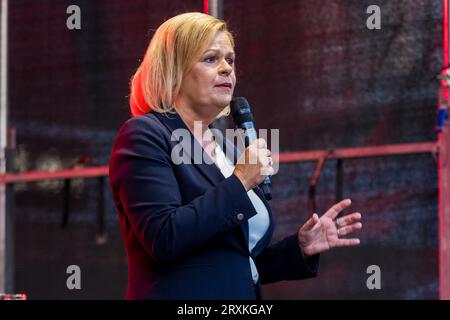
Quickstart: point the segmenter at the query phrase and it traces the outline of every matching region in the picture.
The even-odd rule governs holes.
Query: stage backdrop
[[[442,18],[440,1],[404,0],[400,1],[316,0],[263,1],[259,0],[224,0],[223,14],[236,39],[237,88],[235,96],[246,96],[253,109],[258,128],[280,128],[280,152],[430,141],[437,139],[432,132],[438,84],[434,79],[442,64]],[[186,11],[202,11],[203,1],[102,0],[98,1],[10,0],[10,70],[10,125],[17,130],[16,172],[70,168],[81,159],[91,159],[94,164],[107,165],[115,135],[124,121],[130,117],[127,98],[130,78],[143,55],[154,30],[167,18]],[[265,297],[275,299],[334,299],[338,298],[433,299],[438,297],[437,165],[430,155],[409,155],[343,161],[343,195],[353,199],[352,209],[363,213],[364,231],[359,233],[362,243],[358,248],[340,249],[322,255],[319,277],[315,279],[285,282],[264,286]],[[127,279],[127,265],[115,210],[106,180],[104,185],[107,241],[103,244],[96,242],[98,194],[98,179],[74,180],[71,186],[70,214],[66,228],[61,227],[64,202],[64,181],[15,184],[14,188],[15,260],[15,291],[27,292],[30,299],[123,298]],[[293,233],[308,217],[307,207],[308,185],[316,163],[281,164],[279,173],[273,177],[273,207],[278,222],[273,242]],[[328,161],[316,187],[318,210],[321,214],[335,202],[336,161]],[[66,267],[77,264],[82,270],[82,290],[67,290]],[[81,30],[68,30],[66,8],[73,3],[81,8]],[[376,4],[381,8],[381,30],[367,30],[367,6]],[[368,290],[366,268],[375,264],[381,268],[381,290]]]

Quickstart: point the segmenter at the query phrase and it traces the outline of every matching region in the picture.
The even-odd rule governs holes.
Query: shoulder
[[[171,134],[154,113],[149,113],[131,118],[125,121],[118,131],[117,135],[114,142],[113,150],[121,149],[124,146],[128,148],[150,147],[153,149],[161,149],[169,153],[170,147]]]
[[[155,132],[155,133],[164,131],[164,128],[162,124],[158,119],[154,113],[150,112],[143,115],[138,116],[130,118],[131,119],[126,120],[119,130],[118,135],[129,132]]]
[[[147,170],[151,166],[160,168],[168,166],[171,160],[170,157],[171,152],[170,139],[170,135],[163,125],[152,113],[141,115],[126,120],[120,128],[114,141],[109,161],[109,174],[111,186],[115,191],[118,184],[132,172],[143,170]],[[142,160],[146,160],[146,164],[144,166]]]
[[[131,118],[124,122],[124,123],[119,130],[117,135],[116,140],[122,138],[139,138],[139,137],[148,139],[165,140],[170,140],[170,133],[167,129],[153,112]]]

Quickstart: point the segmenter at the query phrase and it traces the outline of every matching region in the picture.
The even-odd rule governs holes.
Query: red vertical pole
[[[203,13],[208,14],[209,14],[209,0],[203,0]]]
[[[448,35],[449,29],[448,30],[449,24],[449,19],[448,21],[449,15],[449,11],[448,13],[449,7],[448,8],[449,3],[448,0],[443,0],[443,50],[444,50],[443,54],[443,58],[444,68],[448,68],[449,56],[449,51],[448,53],[449,45],[449,39]]]
[[[448,121],[446,121],[442,129],[438,134],[439,153],[438,162],[438,199],[439,221],[439,299],[450,300],[450,153],[450,134]],[[443,79],[441,82],[443,97],[446,103],[448,109],[449,94],[449,81],[448,77],[449,61],[449,0],[443,0],[443,62],[444,66],[442,71]]]

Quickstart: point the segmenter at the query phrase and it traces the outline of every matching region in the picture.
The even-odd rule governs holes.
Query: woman
[[[360,213],[355,213],[336,219],[337,215],[351,204],[349,199],[337,203],[321,217],[315,214],[294,234],[275,244],[269,245],[274,226],[272,211],[258,186],[273,171],[270,153],[263,138],[254,141],[237,160],[229,160],[223,151],[226,146],[204,137],[213,137],[208,125],[217,118],[227,113],[236,82],[234,61],[235,57],[233,37],[227,30],[225,22],[201,13],[185,13],[167,20],[155,32],[142,62],[132,80],[130,102],[133,117],[122,126],[116,138],[110,162],[110,183],[119,218],[129,264],[127,299],[261,299],[260,285],[283,280],[303,279],[317,275],[319,253],[340,246],[351,246],[359,244],[359,239],[339,238],[361,228]],[[181,131],[186,132],[193,138],[183,148],[182,162],[173,151],[180,145],[176,135]],[[192,162],[192,151],[197,148],[206,153],[206,158],[213,161]]]

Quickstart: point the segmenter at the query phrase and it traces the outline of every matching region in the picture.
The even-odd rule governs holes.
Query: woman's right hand
[[[274,174],[274,170],[272,166],[272,159],[270,158],[271,152],[267,149],[267,145],[264,139],[260,138],[252,142],[244,151],[237,162],[233,174],[237,176],[243,184],[244,188],[248,191],[262,182],[263,182],[266,177]]]

